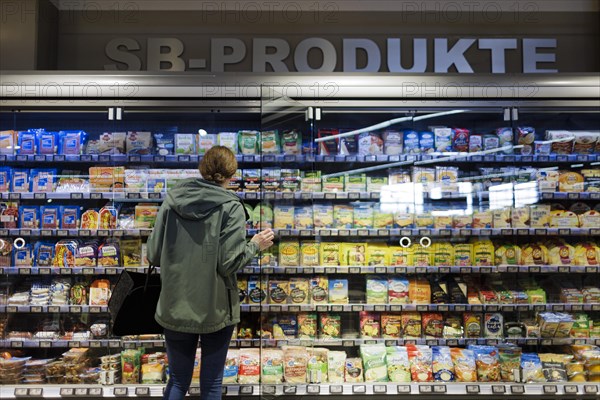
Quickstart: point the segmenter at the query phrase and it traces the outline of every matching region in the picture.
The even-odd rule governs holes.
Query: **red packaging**
[[[359,313],[360,323],[360,333],[362,338],[379,338],[381,333],[380,324],[380,316],[378,313],[374,313],[363,311]]]
[[[468,129],[460,128],[453,128],[452,133],[453,131],[453,142],[452,147],[453,151],[458,152],[469,152],[469,142],[470,132]]]

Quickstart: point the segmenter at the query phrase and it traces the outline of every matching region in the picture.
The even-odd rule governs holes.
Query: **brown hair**
[[[214,183],[221,184],[234,175],[238,167],[238,166],[235,154],[228,148],[223,146],[214,146],[206,152],[200,163],[199,168],[201,174],[203,178]]]

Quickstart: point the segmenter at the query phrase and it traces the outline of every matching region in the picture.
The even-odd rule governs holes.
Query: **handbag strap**
[[[144,292],[146,292],[152,273],[156,271],[156,266],[152,265],[148,268],[148,270],[146,276],[144,288]]]

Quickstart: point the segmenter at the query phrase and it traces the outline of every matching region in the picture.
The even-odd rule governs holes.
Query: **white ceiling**
[[[281,11],[296,12],[300,11],[313,12],[317,11],[332,12],[355,11],[398,11],[413,12],[419,11],[466,12],[474,12],[481,11],[494,13],[499,11],[532,13],[533,12],[596,12],[600,10],[600,0],[461,0],[457,1],[429,0],[408,1],[402,0],[327,0],[323,1],[307,0],[259,0],[251,1],[229,0],[206,1],[186,0],[49,0],[61,10],[119,10],[123,11],[162,10],[190,10],[212,12],[228,10],[236,10],[250,12],[265,11],[263,12]]]

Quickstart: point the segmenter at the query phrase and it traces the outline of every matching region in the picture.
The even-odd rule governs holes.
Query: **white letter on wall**
[[[475,39],[459,39],[453,47],[448,51],[448,39],[440,39],[436,38],[434,41],[434,73],[447,73],[450,67],[454,64],[459,74],[460,73],[474,73],[470,65],[464,57],[464,53],[475,41]]]
[[[294,54],[294,61],[295,67],[298,72],[333,72],[335,68],[337,60],[336,50],[332,43],[327,40],[320,38],[309,38],[301,41],[296,48]],[[322,65],[317,68],[311,68],[308,62],[308,52],[314,48],[320,49],[322,53],[323,59]]]
[[[235,64],[241,62],[244,58],[246,54],[246,46],[242,40],[234,38],[215,38],[211,40],[211,72],[224,72],[225,64]],[[227,48],[232,50],[229,54],[225,54]]]
[[[343,39],[343,72],[379,72],[381,65],[381,56],[380,51],[377,45],[373,40],[367,39]],[[365,50],[367,58],[367,65],[363,68],[358,68],[357,63],[357,49],[361,49]]]
[[[387,48],[388,68],[390,72],[403,73],[421,73],[426,72],[427,64],[427,40],[422,38],[417,39],[413,39],[413,67],[405,69],[402,65],[401,46],[401,39],[395,38],[389,38],[387,41]]]
[[[290,53],[290,46],[288,42],[282,39],[276,38],[270,38],[266,39],[260,38],[255,38],[253,41],[253,59],[252,72],[266,72],[266,68],[267,64],[270,64],[274,72],[289,72],[288,68],[283,61]],[[267,49],[275,49],[275,52],[267,54]]]

